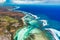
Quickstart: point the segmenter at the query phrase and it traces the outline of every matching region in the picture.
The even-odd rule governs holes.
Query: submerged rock
[[[0,8],[1,9],[0,12],[0,40],[55,40],[51,32],[42,28],[45,26],[47,26],[48,22],[47,24],[45,20],[40,20],[42,19],[38,20],[40,19],[36,16],[32,14],[26,12],[20,11],[20,12],[16,10],[10,11],[12,10],[8,10],[9,8],[10,7],[7,8],[3,7],[5,8]],[[5,10],[6,10],[6,11],[5,12]],[[46,23],[46,24],[45,25],[45,23]]]
[[[30,15],[28,15],[29,17],[26,16],[24,17],[24,20],[27,25],[24,26],[25,27],[19,30],[16,32],[16,35],[14,36],[14,40],[55,40],[50,31],[47,31],[47,30],[41,30],[43,26],[43,21],[40,21],[40,20],[34,19],[34,17],[31,18],[31,16]],[[33,18],[33,19],[32,18]],[[47,26],[47,25],[46,26]]]
[[[23,22],[21,18],[24,17],[25,14],[21,12],[15,12],[8,10],[10,8],[6,7],[8,8],[3,7],[1,8],[0,9],[1,9],[0,12],[0,40],[13,40],[13,36],[14,34],[17,30],[18,29],[22,27],[23,26]],[[11,36],[8,36],[9,35]]]

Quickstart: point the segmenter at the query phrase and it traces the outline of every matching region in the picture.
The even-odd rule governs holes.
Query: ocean
[[[51,18],[49,19],[60,21],[60,5],[27,5],[23,4],[25,5],[20,5],[19,11],[20,10],[25,11],[33,14],[39,16],[42,14],[46,15],[47,16],[49,17],[47,18]]]

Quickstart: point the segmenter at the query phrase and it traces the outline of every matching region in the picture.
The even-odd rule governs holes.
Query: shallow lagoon
[[[25,4],[23,5],[19,5],[16,7],[21,7],[15,10],[25,11],[23,12],[29,12],[26,14],[30,13],[36,16],[40,17],[39,20],[46,20],[48,24],[48,26],[42,27],[42,30],[48,30],[49,31],[50,30],[53,35],[51,36],[55,36],[53,37],[57,40],[60,40],[59,38],[60,36],[60,20],[59,16],[60,18],[60,13],[59,15],[60,11],[59,13],[60,7],[59,5],[43,5],[35,4],[37,5],[33,4],[32,5],[28,4],[27,5]],[[12,4],[12,6],[13,6],[13,5]]]
[[[60,40],[59,38],[60,30],[60,20],[59,16],[60,18],[59,14],[60,16],[59,12],[60,13],[59,9],[60,11],[60,6],[58,5],[20,5],[20,8],[17,10],[20,10],[28,12],[33,14],[39,17],[41,17],[41,19],[44,19],[48,21],[49,26],[43,27],[46,28],[48,29],[46,30],[51,30],[49,29],[54,30],[53,33],[54,35],[55,33],[54,37],[55,35],[56,40]],[[57,35],[58,35],[58,36],[57,37]]]

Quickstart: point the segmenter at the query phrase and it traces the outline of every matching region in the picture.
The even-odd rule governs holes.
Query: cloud
[[[20,4],[30,4],[41,3],[46,2],[46,0],[37,0],[39,1],[35,0],[34,1],[30,0],[31,1],[26,0],[20,1],[22,0],[13,0],[13,3]]]
[[[2,3],[6,2],[6,0],[0,0],[0,3]]]

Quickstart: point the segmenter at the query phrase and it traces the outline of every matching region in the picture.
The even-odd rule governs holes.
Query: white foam
[[[43,26],[47,26],[48,25],[47,20],[39,20],[43,22]]]
[[[44,29],[47,30],[51,31],[52,35],[54,36],[55,40],[60,40],[59,38],[60,36],[60,31],[57,30],[52,28],[48,28]],[[58,35],[58,36],[57,37],[57,35]]]

